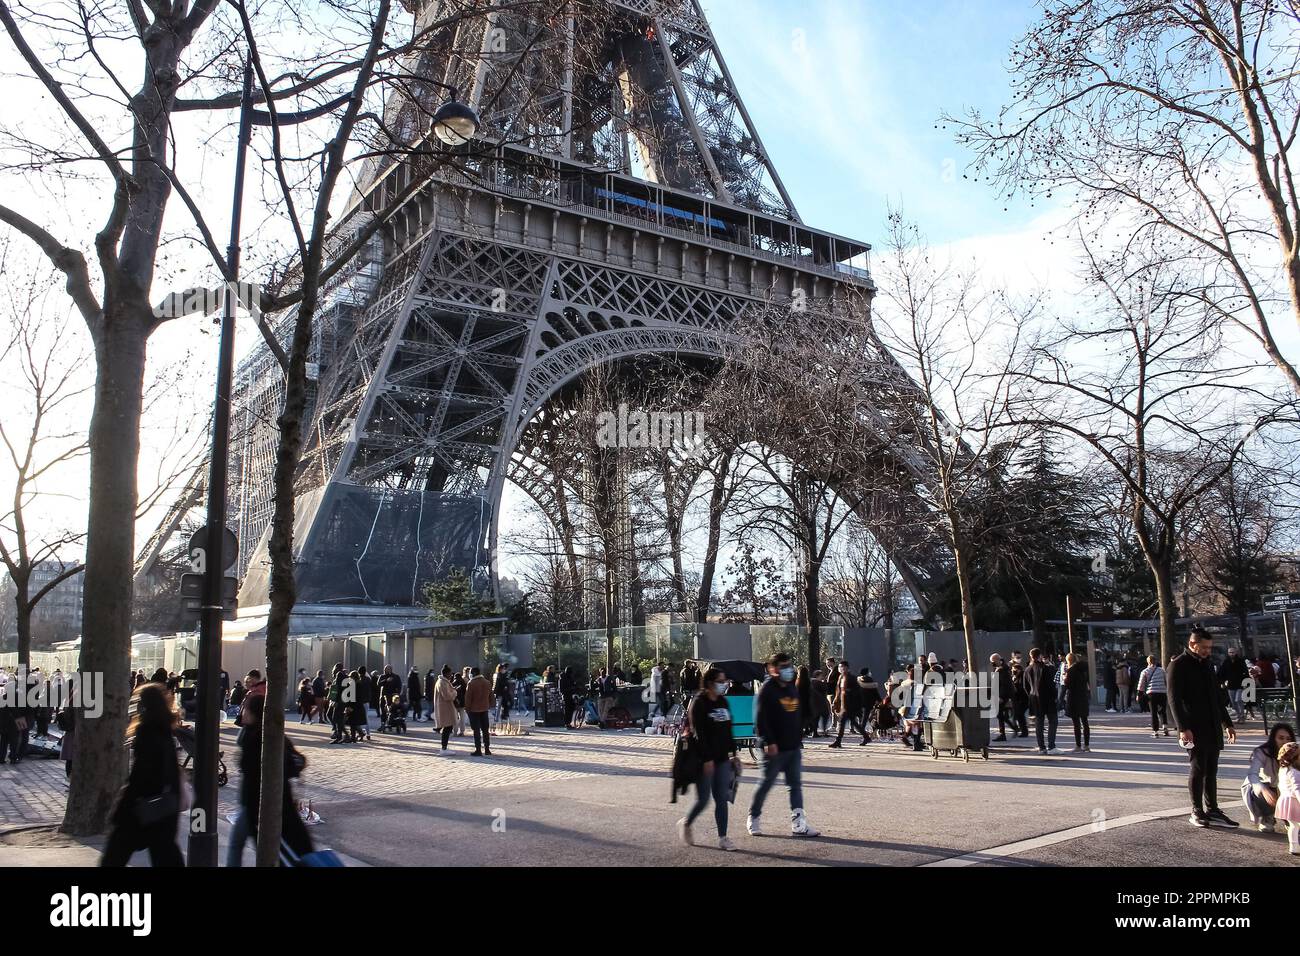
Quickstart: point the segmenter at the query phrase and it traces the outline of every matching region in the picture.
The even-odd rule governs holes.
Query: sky
[[[1014,290],[1069,290],[1076,268],[1067,246],[1049,234],[1067,218],[1064,208],[998,199],[985,184],[962,178],[969,157],[938,124],[941,113],[960,113],[971,107],[993,112],[1008,97],[1007,52],[1037,13],[1029,0],[928,0],[924,4],[885,0],[704,0],[704,7],[739,92],[805,223],[879,245],[883,242],[887,209],[898,208],[918,225],[930,241],[976,263],[987,280]],[[184,409],[207,409],[217,344],[210,324],[197,320],[169,325],[150,343],[151,368],[183,383],[144,435],[142,474],[152,471],[175,445],[174,422]],[[103,198],[72,186],[65,195],[56,190],[20,199],[62,229],[102,219]],[[11,121],[49,114],[30,81],[13,77],[14,55],[6,41],[0,40],[0,90]],[[82,462],[52,478],[51,519],[74,525],[84,513],[85,470]],[[219,194],[225,188],[229,156],[216,145],[194,158],[203,188]],[[1300,356],[1300,333],[1290,324],[1282,330],[1284,350]],[[239,352],[256,345],[256,333],[241,321]],[[182,276],[187,270],[182,249],[169,271]],[[225,236],[224,213],[213,218],[214,233]],[[13,178],[0,177],[0,193],[12,195]]]

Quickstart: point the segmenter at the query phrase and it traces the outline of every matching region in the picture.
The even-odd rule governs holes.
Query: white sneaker
[[[1256,824],[1258,832],[1265,833],[1274,831],[1274,825],[1262,822]]]
[[[1047,750],[1047,754],[1052,755],[1063,755],[1064,752],[1058,748],[1054,747]]]
[[[1108,708],[1104,711],[1107,713],[1114,713],[1118,712],[1114,709],[1112,708]]]
[[[808,837],[815,837],[820,835],[820,832],[811,826],[808,822],[803,810],[797,809],[791,812],[791,829],[792,835]]]
[[[734,842],[729,837],[720,837],[718,843],[718,849],[725,851],[735,851],[737,848]]]
[[[747,832],[752,836],[763,836],[759,816],[748,815],[746,824]]]
[[[677,831],[680,842],[684,845],[689,846],[693,846],[694,844],[690,826],[686,818],[682,818],[677,821]]]

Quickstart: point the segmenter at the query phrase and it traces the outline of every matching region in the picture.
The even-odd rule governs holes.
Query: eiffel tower
[[[425,583],[460,567],[485,591],[493,585],[503,486],[514,481],[556,522],[562,509],[536,427],[552,397],[595,367],[635,356],[719,356],[721,339],[756,305],[795,299],[827,304],[875,290],[866,263],[869,245],[805,225],[763,145],[697,0],[572,0],[534,7],[505,7],[486,0],[407,0],[416,28],[437,33],[409,66],[416,80],[388,102],[386,125],[417,142],[433,103],[452,86],[482,118],[472,165],[436,169],[329,292],[315,327],[310,425],[298,477],[297,568],[300,606],[413,608]],[[237,374],[230,512],[240,542],[241,610],[268,604],[267,536],[280,370],[265,346],[243,362]],[[359,222],[412,184],[413,164],[399,160],[373,163],[342,223]],[[189,513],[201,500],[202,468],[139,555],[138,579],[171,554]],[[926,549],[893,544],[893,556],[913,594],[922,596],[939,570]]]

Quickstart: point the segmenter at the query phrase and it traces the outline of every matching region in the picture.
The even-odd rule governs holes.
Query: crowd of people
[[[869,669],[830,657],[818,668],[796,667],[787,654],[775,654],[766,663],[767,680],[753,684],[755,729],[762,752],[762,775],[749,803],[745,829],[759,837],[766,798],[780,777],[789,792],[791,834],[817,837],[804,809],[800,753],[810,739],[826,738],[830,748],[842,748],[847,733],[861,746],[891,736],[915,751],[926,748],[919,703],[930,673],[966,672],[966,661],[943,661],[931,652],[879,685]],[[1254,688],[1287,685],[1297,671],[1264,655],[1250,660],[1232,646],[1217,667],[1211,663],[1212,637],[1194,627],[1185,650],[1164,665],[1152,655],[1142,663],[1132,655],[1103,656],[1099,672],[1108,713],[1146,712],[1154,738],[1170,737],[1172,727],[1189,759],[1188,788],[1195,827],[1238,827],[1218,805],[1218,759],[1225,743],[1257,705]],[[329,724],[331,744],[362,743],[379,731],[405,733],[407,721],[432,723],[444,753],[454,737],[473,737],[471,756],[491,757],[492,723],[531,709],[531,683],[502,664],[487,672],[473,666],[397,674],[391,665],[375,671],[338,665],[329,674],[297,672],[296,696],[299,721]],[[582,680],[572,667],[545,669],[540,684],[559,688],[569,727],[583,726],[589,704],[602,724],[623,687],[640,687],[652,713],[666,715],[680,702],[685,720],[683,739],[691,741],[694,770],[685,774],[674,759],[674,785],[697,790],[695,802],[677,826],[681,842],[695,844],[694,827],[711,802],[721,849],[736,849],[728,834],[728,806],[737,798],[739,767],[728,695],[733,683],[722,669],[687,661],[679,670],[660,660],[646,669],[601,668]],[[112,829],[102,865],[123,865],[137,849],[147,849],[154,865],[181,865],[176,819],[187,804],[187,780],[176,755],[182,710],[177,701],[182,679],[161,667],[151,674],[132,672],[131,772],[111,814]],[[1058,655],[1034,649],[989,657],[999,741],[1034,736],[1039,754],[1058,755],[1058,724],[1063,716],[1072,724],[1075,754],[1091,750],[1089,715],[1094,699],[1087,662],[1075,654]],[[1261,831],[1286,830],[1290,853],[1300,855],[1300,749],[1292,726],[1278,722],[1251,753],[1249,770],[1240,785],[1242,804],[1252,825]],[[239,725],[240,800],[226,859],[237,867],[246,844],[257,832],[261,768],[261,728],[268,690],[259,670],[233,682],[221,671],[222,705]],[[47,736],[52,725],[62,730],[62,756],[69,761],[75,741],[75,708],[31,706],[30,701],[55,700],[62,673],[27,672],[24,707],[0,707],[0,761],[21,761],[29,738]],[[309,834],[296,808],[292,783],[307,761],[286,738],[283,851],[292,860],[314,852]],[[0,670],[0,689],[19,676]]]

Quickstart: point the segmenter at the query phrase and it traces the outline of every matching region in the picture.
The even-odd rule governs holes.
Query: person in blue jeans
[[[795,670],[789,654],[775,653],[766,661],[768,676],[757,695],[755,706],[756,733],[762,744],[762,779],[752,799],[747,820],[747,830],[751,836],[762,836],[760,820],[764,801],[777,776],[783,774],[790,793],[791,833],[796,836],[815,837],[820,833],[808,823],[804,810],[801,784],[802,716],[800,712],[798,691],[794,684]]]
[[[731,711],[725,696],[731,685],[725,673],[717,667],[709,667],[702,678],[702,692],[695,697],[689,710],[688,729],[696,744],[702,763],[700,778],[696,781],[697,800],[687,816],[677,822],[680,841],[687,845],[695,845],[691,827],[712,798],[719,839],[718,846],[725,851],[734,851],[737,847],[728,837],[728,809],[738,761],[732,727]]]

